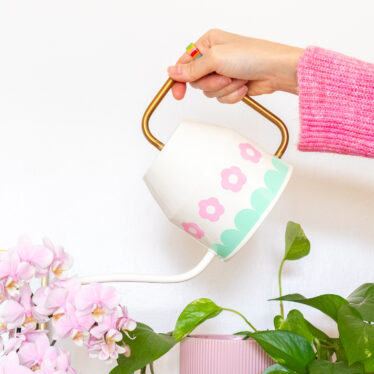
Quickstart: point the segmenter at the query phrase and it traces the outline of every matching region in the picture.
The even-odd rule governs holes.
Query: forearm
[[[374,158],[374,65],[330,51],[315,47],[308,47],[300,58],[298,66],[298,85],[300,108],[300,120],[301,124],[300,137],[298,148],[303,151],[331,152],[343,154],[357,155]]]

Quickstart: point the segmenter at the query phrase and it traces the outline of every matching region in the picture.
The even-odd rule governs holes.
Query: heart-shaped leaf
[[[128,358],[122,355],[117,359],[118,366],[113,369],[109,374],[132,374],[136,371],[144,367],[148,364],[158,359],[170,350],[176,343],[175,339],[171,335],[155,333],[150,327],[144,324],[137,322],[137,328],[132,333],[135,338],[130,338],[123,333],[123,341],[131,348],[131,356]]]
[[[349,305],[341,307],[338,314],[338,328],[340,336],[348,361],[350,365],[356,362],[371,359],[374,355],[374,326],[364,321],[362,317],[356,309]]]
[[[360,314],[364,320],[372,322],[374,321],[374,283],[366,283],[361,286],[351,293],[348,298],[350,305],[354,307]]]
[[[285,239],[285,253],[284,260],[296,260],[304,257],[309,254],[310,248],[310,243],[305,234],[303,230],[299,224],[290,221],[287,225]]]
[[[174,337],[177,342],[181,341],[182,339],[192,332],[195,328],[208,319],[213,318],[220,314],[223,309],[215,304],[214,302],[209,299],[205,298],[201,298],[194,301],[187,305],[180,315],[176,323],[173,334]]]
[[[262,374],[288,374],[296,374],[296,372],[288,369],[279,364],[275,364],[269,367],[270,368],[265,369]]]
[[[352,366],[348,366],[345,362],[334,362],[319,360],[314,360],[309,366],[309,373],[312,374],[364,374],[364,370],[362,364],[356,364]]]
[[[313,335],[309,329],[307,322],[304,318],[303,314],[299,310],[294,309],[289,312],[286,319],[284,319],[279,315],[274,318],[274,326],[276,330],[290,331],[297,334],[302,336],[311,343],[313,343]]]
[[[307,373],[307,368],[309,364],[315,357],[313,347],[306,339],[301,336],[288,331],[261,331],[263,332],[250,333],[249,336],[256,340],[263,349],[279,364],[289,369],[301,374]]]
[[[341,307],[348,304],[348,301],[338,295],[330,294],[326,294],[311,298],[306,298],[299,294],[290,294],[271,300],[275,300],[290,301],[295,302],[307,305],[319,310],[327,315],[336,321],[338,317],[338,312]]]

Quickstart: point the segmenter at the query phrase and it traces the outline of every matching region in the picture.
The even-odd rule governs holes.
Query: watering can
[[[273,156],[247,138],[228,128],[195,121],[182,121],[165,145],[151,133],[149,126],[149,120],[154,111],[175,83],[169,78],[146,109],[142,121],[142,129],[147,140],[160,151],[155,160],[144,176],[145,182],[153,196],[170,221],[206,249],[205,256],[194,268],[182,274],[168,275],[144,274],[129,274],[125,273],[87,276],[81,278],[82,283],[101,282],[126,282],[175,283],[189,280],[203,271],[216,256],[228,260],[243,247],[261,224],[279,198],[288,182],[293,168],[281,159],[287,147],[289,138],[286,126],[279,118],[250,97],[245,96],[242,101],[277,126],[281,133],[281,143]]]

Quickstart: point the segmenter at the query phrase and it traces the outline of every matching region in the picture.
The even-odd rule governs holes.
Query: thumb
[[[190,82],[195,81],[206,75],[211,74],[214,70],[213,65],[209,56],[210,55],[206,55],[196,60],[194,60],[188,63],[175,65],[168,68],[168,73],[170,77],[177,81],[182,82]]]

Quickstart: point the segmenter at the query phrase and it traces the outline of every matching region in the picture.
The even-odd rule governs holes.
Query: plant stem
[[[282,297],[282,287],[281,278],[283,266],[285,262],[285,259],[283,259],[280,265],[278,276],[279,292],[279,297]],[[284,301],[280,300],[280,312],[283,319],[284,317],[284,309],[283,302]]]
[[[142,368],[140,374],[146,374],[146,366]]]
[[[154,368],[153,363],[152,361],[149,365],[151,373],[152,374],[154,374]]]
[[[251,328],[254,332],[255,332],[259,331],[248,321],[246,317],[239,312],[233,309],[227,308],[222,308],[222,310],[228,311],[236,314],[240,316]]]

